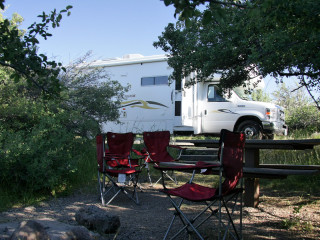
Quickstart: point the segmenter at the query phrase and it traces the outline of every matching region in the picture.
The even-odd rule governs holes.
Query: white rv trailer
[[[174,81],[170,85],[168,79],[173,70],[168,65],[166,55],[143,56],[138,54],[131,54],[123,57],[109,60],[102,60],[96,61],[91,64],[92,67],[104,67],[110,76],[111,80],[117,80],[123,85],[131,84],[131,88],[126,95],[126,99],[121,103],[120,114],[120,124],[113,122],[109,122],[103,123],[103,131],[123,132],[128,132],[141,133],[145,131],[150,131],[169,130],[171,133],[176,132],[188,132],[194,134],[219,134],[220,130],[224,128],[232,131],[243,131],[249,136],[254,137],[263,135],[269,137],[275,134],[282,134],[286,135],[287,129],[284,119],[284,112],[283,108],[274,104],[270,103],[251,101],[245,100],[232,90],[231,97],[227,97],[219,96],[216,85],[219,81],[219,76],[215,77],[212,82],[198,83],[188,88],[184,88],[184,83],[189,79],[183,79],[180,85]]]

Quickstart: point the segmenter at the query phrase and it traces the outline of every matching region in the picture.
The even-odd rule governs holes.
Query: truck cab
[[[184,100],[190,99],[190,95],[193,95],[193,100],[182,111],[182,117],[184,125],[192,124],[195,134],[218,134],[222,128],[232,131],[238,131],[245,132],[247,138],[256,139],[272,139],[274,134],[281,135],[287,135],[287,127],[285,124],[285,116],[283,108],[272,103],[260,102],[249,100],[248,96],[244,95],[242,89],[240,88],[229,90],[224,94],[219,93],[218,82],[206,82],[204,83],[198,83],[188,89],[184,89],[184,93],[181,95],[186,99]]]

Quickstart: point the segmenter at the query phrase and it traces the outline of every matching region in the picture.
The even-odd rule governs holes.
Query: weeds
[[[312,223],[303,221],[301,219],[299,216],[300,210],[302,209],[303,205],[298,205],[300,206],[296,206],[293,208],[293,212],[289,219],[286,219],[282,221],[282,227],[289,230],[296,230],[310,232],[314,229]]]

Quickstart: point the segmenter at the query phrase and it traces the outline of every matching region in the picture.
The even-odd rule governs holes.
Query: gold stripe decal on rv
[[[162,104],[158,102],[151,101],[137,100],[132,100],[130,101],[122,102],[121,105],[121,107],[130,107],[132,108],[137,107],[145,109],[159,109],[161,107],[169,108],[167,106]],[[151,105],[155,105],[156,106],[151,106]]]

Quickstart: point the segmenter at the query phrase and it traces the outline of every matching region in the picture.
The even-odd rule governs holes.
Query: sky
[[[44,12],[49,13],[56,8],[58,12],[69,5],[73,6],[70,17],[64,15],[59,27],[54,29],[50,28],[48,31],[54,35],[46,40],[40,40],[39,49],[39,53],[43,53],[53,60],[67,64],[85,55],[88,51],[92,51],[92,60],[121,57],[127,54],[141,54],[146,56],[162,54],[166,54],[160,49],[153,48],[153,42],[155,42],[168,24],[176,22],[174,15],[175,10],[172,6],[166,7],[163,1],[157,0],[5,0],[6,9],[3,15],[9,19],[15,11],[25,19],[20,29],[26,29],[34,22],[40,22],[41,18],[36,17]],[[265,91],[270,94],[279,87],[275,82],[275,79],[265,78]]]
[[[153,47],[153,43],[157,40],[169,22],[175,22],[173,7],[166,7],[162,1],[158,0],[49,0],[6,0],[5,4],[7,8],[4,14],[7,17],[11,18],[12,13],[17,12],[24,18],[24,22],[21,28],[26,29],[34,22],[40,22],[41,18],[36,17],[44,12],[49,13],[55,8],[59,11],[68,5],[72,5],[71,15],[68,17],[64,15],[59,28],[48,30],[54,35],[46,40],[40,41],[40,47],[39,52],[44,53],[49,57],[66,64],[82,56],[89,51],[92,51],[93,59],[104,59],[138,53],[146,56],[150,55],[165,54],[161,49],[157,49]]]

